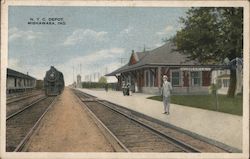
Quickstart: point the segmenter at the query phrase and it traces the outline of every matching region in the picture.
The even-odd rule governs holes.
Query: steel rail
[[[77,98],[81,104],[82,106],[82,108],[83,110],[84,108],[89,112],[90,115],[98,127],[109,141],[113,147],[117,152],[130,152],[130,150],[115,136],[105,125],[88,107],[88,104],[84,103],[81,97],[80,97],[78,93],[82,93],[80,92],[75,92],[75,95],[79,98]],[[83,109],[83,106],[83,104],[87,105],[85,106],[84,107]]]
[[[192,137],[199,141],[204,142],[220,149],[226,152],[231,153],[238,153],[242,152],[238,149],[231,147],[227,145],[222,145],[220,146],[215,144],[214,142],[219,142],[217,141],[206,141],[203,139],[201,139],[186,133],[187,132],[181,132],[183,131],[175,128],[169,127],[172,129],[179,132],[183,133]],[[112,105],[115,105],[122,109],[121,106],[118,105],[109,101],[103,100],[99,100],[97,101],[101,101],[109,103]],[[126,108],[124,109],[128,110],[128,108]],[[220,143],[218,144],[223,144],[221,143]]]
[[[99,100],[94,100],[97,102],[101,104],[118,113],[130,119],[148,129],[152,131],[153,133],[166,139],[172,144],[185,151],[186,152],[193,152],[200,153],[201,151],[194,147],[181,141],[170,136],[160,131],[155,129],[151,126],[136,119],[133,115],[129,115],[123,112],[108,105]],[[86,96],[90,97],[90,98],[94,96],[88,95],[87,93],[79,92]],[[104,102],[108,102],[108,103],[110,102],[106,101]],[[115,104],[111,103],[114,105],[117,105]],[[83,100],[82,100],[83,102],[85,101]]]
[[[19,92],[21,93],[15,93],[7,95],[5,96],[7,96],[7,100],[15,99],[16,98],[26,96],[30,94],[32,94],[32,92],[21,92],[23,93]]]
[[[193,152],[200,153],[201,151],[194,147],[181,141],[170,136],[160,131],[155,129],[151,126],[138,120],[134,117],[132,116],[134,115],[129,115],[117,109],[113,108],[110,106],[106,104],[101,101],[96,101],[99,103],[120,114],[139,124],[155,133],[157,135],[167,139],[167,140],[171,142],[171,144],[172,144],[185,151],[186,152]]]
[[[32,97],[36,96],[42,93],[36,93],[38,94],[28,95],[21,97],[16,97],[11,99],[7,99],[6,105],[7,104],[8,104],[20,101],[21,100],[22,100]],[[17,98],[16,100],[12,100],[16,98]]]
[[[242,151],[240,150],[229,146],[224,144],[217,141],[212,141],[208,140],[208,142],[206,139],[202,139],[202,137],[193,136],[191,133],[191,135],[186,132],[181,132],[183,131],[175,128],[169,127],[172,129],[179,132],[189,135],[197,140],[199,140],[206,143],[218,148],[226,152],[233,153],[238,153]],[[97,97],[90,95],[84,92],[81,93],[83,93],[90,98],[93,97],[94,97],[98,99]],[[117,104],[107,101],[103,100],[97,100],[99,101],[103,101],[111,104],[112,105],[117,105]],[[119,108],[120,108],[122,107],[118,105]],[[80,90],[79,92],[81,92]]]
[[[34,125],[29,131],[26,135],[18,145],[14,151],[14,152],[18,152],[22,151],[23,148],[33,134],[36,129],[39,125],[41,121],[45,115],[53,105],[54,105],[58,98],[58,96],[56,96],[53,101],[52,101],[48,107],[43,113]]]
[[[27,106],[16,112],[8,116],[7,115],[6,121],[20,113],[27,109],[31,107],[37,103],[48,98],[46,95],[45,97],[43,97],[35,101]]]

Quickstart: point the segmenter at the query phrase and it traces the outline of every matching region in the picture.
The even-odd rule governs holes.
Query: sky
[[[59,6],[57,7],[37,6],[9,6],[9,13],[8,54],[8,67],[21,72],[26,73],[38,79],[43,79],[47,70],[49,70],[50,66],[54,66],[64,74],[65,81],[66,85],[71,84],[79,73],[82,77],[82,81],[91,76],[92,82],[94,78],[97,82],[97,72],[101,75],[111,72],[128,62],[132,49],[139,52],[144,50],[151,50],[163,45],[163,39],[172,37],[181,27],[179,21],[179,17],[185,17],[185,13],[188,8],[175,8],[159,7],[155,8],[147,7],[66,7]],[[115,77],[107,79],[110,82],[116,82]],[[34,24],[34,23],[44,22],[46,24]],[[54,24],[47,24],[50,23],[54,22]]]

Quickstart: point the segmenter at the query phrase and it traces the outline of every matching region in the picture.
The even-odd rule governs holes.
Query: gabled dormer
[[[128,64],[131,65],[136,64],[139,60],[135,52],[134,51],[133,49],[131,55],[131,56]]]

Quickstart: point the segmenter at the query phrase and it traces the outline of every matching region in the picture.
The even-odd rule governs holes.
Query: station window
[[[172,81],[172,86],[180,86],[180,72],[179,71],[175,71],[173,73],[172,71],[172,76],[171,76],[172,78],[171,83]]]
[[[146,71],[145,79],[146,77],[145,82],[146,80],[145,85],[147,88],[149,85],[148,86],[149,77],[149,73],[150,72]]]
[[[229,87],[229,84],[230,80],[228,79],[223,79],[223,87]]]
[[[153,87],[154,85],[154,75],[150,70],[150,87]]]
[[[148,87],[154,87],[154,83],[155,79],[153,72],[149,70],[148,69],[145,73],[145,86]]]
[[[191,82],[192,86],[201,86],[201,72],[197,71],[193,71],[192,73],[191,71],[191,81],[192,83]]]
[[[18,84],[19,87],[22,87],[22,79],[19,79]]]

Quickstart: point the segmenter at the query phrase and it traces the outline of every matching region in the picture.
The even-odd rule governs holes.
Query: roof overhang
[[[202,71],[221,70],[222,69],[229,69],[227,65],[169,65],[157,63],[150,63],[152,64],[148,64],[137,66],[130,66],[129,68],[125,69],[123,69],[119,70],[119,69],[115,71],[105,75],[106,76],[118,76],[122,73],[128,72],[130,71],[134,71],[145,68],[149,68],[166,67],[181,67],[181,70],[186,70],[193,71],[197,70]]]
[[[16,77],[24,79],[35,80],[37,79],[29,75],[25,74],[22,73],[11,69],[7,68],[7,77]]]

